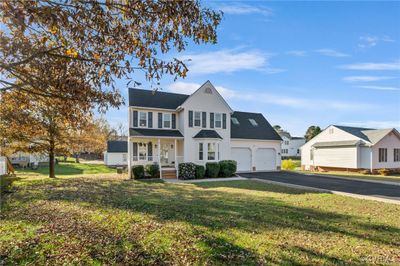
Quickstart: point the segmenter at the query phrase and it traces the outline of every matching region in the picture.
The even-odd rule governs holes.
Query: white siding
[[[383,139],[373,146],[373,168],[375,169],[386,168],[400,168],[400,162],[394,162],[394,150],[395,148],[400,149],[400,140],[393,132],[386,135]],[[387,148],[387,162],[379,162],[379,148]]]
[[[249,148],[252,152],[252,164],[251,162],[252,167],[256,167],[256,160],[257,150],[261,148],[266,148],[273,149],[275,152],[275,170],[279,169],[279,168],[281,164],[281,141],[263,140],[250,140],[232,139],[231,141],[231,145],[232,149],[236,147],[238,147]]]
[[[367,169],[370,169],[371,165],[371,148],[369,147],[360,147],[360,156],[359,163],[360,161],[359,168]]]
[[[185,109],[180,113],[183,113],[183,130],[181,131],[184,135],[184,162],[192,162],[200,164],[204,164],[204,161],[198,161],[198,142],[210,142],[214,140],[197,140],[192,138],[201,130],[204,129],[210,129],[210,112],[217,113],[226,113],[226,129],[218,128],[213,128],[223,139],[219,141],[220,153],[220,160],[230,159],[230,115],[231,109],[226,104],[223,99],[211,84],[212,83],[206,83],[187,99],[187,101],[181,106]],[[198,127],[189,127],[189,110],[194,111],[207,112],[206,128]],[[212,90],[212,94],[204,93],[207,88]]]
[[[301,165],[306,167],[304,168],[309,171],[310,166],[316,165],[310,158],[310,153],[312,145],[316,143],[316,142],[335,141],[358,140],[360,139],[355,136],[350,134],[333,126],[330,126],[327,128],[318,135],[309,141],[301,147]],[[329,130],[333,127],[333,132]],[[314,153],[314,158],[316,158],[315,155]]]
[[[319,148],[314,150],[314,162],[315,166],[335,167],[346,168],[357,168],[357,147],[339,147],[337,148]]]
[[[7,172],[7,170],[6,157],[0,156],[0,176],[3,175],[5,175]]]
[[[105,152],[104,155],[104,161],[105,165],[110,166],[115,166],[119,165],[124,166],[122,165],[127,165],[127,159],[125,161],[124,158],[127,158],[128,155],[127,153],[111,153]]]

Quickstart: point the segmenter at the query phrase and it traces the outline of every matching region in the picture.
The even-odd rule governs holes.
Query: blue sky
[[[400,127],[400,2],[313,2],[261,2],[251,1],[219,2],[202,2],[207,6],[223,10],[225,15],[218,30],[218,43],[214,45],[197,45],[190,43],[188,48],[184,53],[178,54],[173,52],[167,56],[188,59],[189,76],[174,83],[172,77],[164,77],[161,81],[161,90],[189,94],[209,79],[226,99],[234,110],[257,112],[263,113],[271,124],[279,124],[293,135],[303,135],[309,125],[318,125],[323,128],[331,124],[382,128],[389,127]],[[113,109],[107,112],[106,117],[112,125],[127,121],[127,110],[124,106],[117,110]],[[152,85],[136,72],[132,77],[142,82],[141,88],[150,89]],[[116,83],[127,100],[127,86],[123,79]]]

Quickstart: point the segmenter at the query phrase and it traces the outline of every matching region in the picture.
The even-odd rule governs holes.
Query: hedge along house
[[[221,160],[236,160],[238,164],[238,171],[275,171],[280,169],[280,153],[281,139],[262,114],[241,112],[234,112],[224,99],[208,80],[197,90],[193,94],[189,95],[137,89],[129,89],[129,100],[128,117],[129,129],[128,152],[128,167],[131,171],[132,165],[143,165],[156,163],[161,166],[161,177],[177,177],[178,163],[187,162],[203,165],[207,162],[217,162]]]

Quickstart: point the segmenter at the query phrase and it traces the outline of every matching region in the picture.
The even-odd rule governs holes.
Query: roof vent
[[[211,88],[207,87],[209,88],[205,88],[204,93],[208,94],[212,94],[212,92]]]

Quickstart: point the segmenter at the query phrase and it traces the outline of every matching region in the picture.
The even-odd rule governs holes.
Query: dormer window
[[[142,127],[146,127],[147,125],[147,112],[139,112],[139,126]]]
[[[239,125],[239,122],[237,118],[235,117],[231,117],[231,120],[233,124],[238,125]]]
[[[249,119],[249,122],[253,125],[251,126],[257,127],[258,125],[258,123],[253,119]]]

